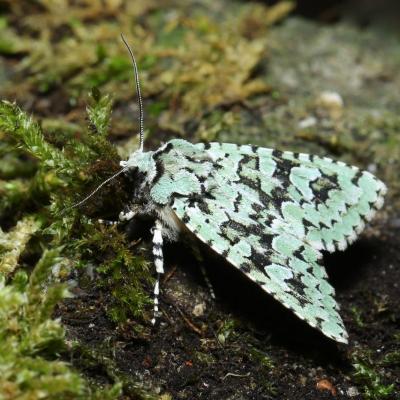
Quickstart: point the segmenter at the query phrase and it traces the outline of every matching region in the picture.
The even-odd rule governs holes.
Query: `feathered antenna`
[[[121,38],[125,45],[130,55],[132,62],[134,70],[134,74],[136,87],[137,98],[139,106],[139,131],[140,147],[140,151],[143,152],[144,140],[144,118],[143,103],[141,93],[139,77],[138,69],[135,57],[130,47],[122,33],[121,34]]]

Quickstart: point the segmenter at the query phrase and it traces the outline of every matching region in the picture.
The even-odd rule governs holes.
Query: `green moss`
[[[106,399],[117,398],[122,389],[119,383],[108,389],[94,391],[80,374],[72,370],[71,366],[59,359],[59,355],[68,352],[65,340],[65,332],[59,320],[52,319],[54,307],[69,294],[63,284],[50,283],[55,279],[62,281],[69,277],[72,269],[92,264],[100,275],[96,282],[98,289],[112,294],[110,301],[104,304],[105,311],[114,322],[121,324],[132,318],[139,320],[133,329],[139,334],[143,327],[140,322],[145,318],[149,298],[146,292],[147,283],[153,281],[143,257],[133,254],[125,235],[110,227],[104,227],[83,216],[81,211],[67,206],[81,199],[91,186],[97,185],[119,167],[117,151],[107,140],[112,104],[110,98],[94,90],[88,110],[89,128],[80,128],[80,141],[76,140],[69,125],[52,123],[48,132],[44,132],[38,123],[19,108],[16,104],[5,101],[0,103],[0,134],[6,139],[6,143],[15,144],[8,156],[16,160],[22,155],[29,156],[29,163],[33,163],[34,173],[28,176],[18,168],[5,174],[0,189],[4,194],[0,201],[1,219],[6,218],[11,229],[0,233],[0,255],[1,295],[0,304],[2,316],[0,320],[0,353],[10,345],[16,350],[0,357],[0,368],[8,372],[1,377],[0,390],[11,393],[9,398],[16,398],[22,393],[32,399],[41,398],[97,398]],[[112,207],[118,207],[116,196],[119,190],[114,190],[112,198],[105,196],[104,204],[112,202]],[[49,242],[52,249],[44,252],[39,262],[35,266],[31,263],[40,256],[41,250]],[[88,212],[100,213],[99,209],[89,205]],[[14,282],[7,284],[11,275],[15,275]],[[21,271],[33,270],[29,276]],[[116,375],[110,381],[118,382]],[[18,212],[9,214],[10,208]],[[14,151],[16,142],[20,149]]]
[[[101,56],[101,67],[94,70],[85,78],[85,84],[88,88],[93,87],[98,87],[103,85],[112,80],[116,82],[129,80],[131,72],[132,66],[128,57],[121,55],[116,56],[108,58],[105,52]]]
[[[19,257],[25,249],[28,242],[34,233],[39,230],[41,224],[39,221],[31,217],[27,217],[22,220],[18,221],[17,225],[10,231],[6,233],[0,229],[0,276],[6,277],[14,272],[14,271],[18,266]]]
[[[262,382],[264,388],[266,392],[273,396],[277,395],[276,387],[271,377],[270,372],[274,370],[275,367],[273,361],[270,356],[263,351],[255,347],[250,345],[248,349],[249,354],[254,363],[258,364],[262,367],[260,373],[265,377]]]
[[[22,204],[27,194],[28,190],[28,184],[25,180],[21,179],[14,179],[12,180],[4,181],[0,180],[0,214],[4,215],[13,205],[18,204]]]
[[[395,384],[385,384],[382,373],[372,359],[371,355],[366,351],[359,351],[353,354],[352,359],[352,363],[354,368],[353,379],[361,388],[364,398],[373,400],[388,399],[393,398],[391,397],[395,392]]]
[[[400,352],[398,349],[397,351],[393,351],[386,353],[381,362],[383,365],[394,366],[400,366]]]
[[[91,227],[86,230],[77,244],[76,248],[82,255],[82,259],[89,259],[89,255],[95,252],[100,252],[102,258],[98,261],[99,265],[96,270],[100,274],[98,285],[106,290],[112,296],[111,300],[106,309],[107,313],[112,320],[118,323],[124,323],[130,317],[141,318],[151,303],[150,298],[143,289],[143,284],[152,282],[148,264],[141,256],[133,255],[129,247],[128,241],[125,236],[112,227],[104,227],[99,231]]]
[[[52,146],[45,141],[42,133],[38,124],[15,104],[3,100],[0,104],[0,130],[9,134],[19,141],[26,151],[39,160],[45,166],[52,168],[56,168],[62,171],[64,170],[67,174],[71,172],[72,167],[72,163],[65,157],[63,153]]]
[[[272,369],[274,366],[272,360],[265,352],[258,349],[254,347],[249,348],[249,352],[251,356],[254,360],[255,361],[259,362],[262,366],[268,370]]]
[[[33,176],[37,168],[37,164],[33,158],[27,158],[26,153],[16,148],[15,143],[10,137],[6,137],[0,134],[0,179],[7,179],[7,180],[15,178],[29,178]]]
[[[225,319],[218,330],[218,332],[217,337],[220,344],[223,345],[227,342],[228,338],[232,339],[232,337],[235,333],[235,331],[236,321],[232,319]]]
[[[93,104],[87,107],[87,111],[88,115],[93,131],[102,137],[106,136],[108,133],[108,129],[111,117],[112,103],[110,96],[102,96],[99,90],[95,88],[92,90],[92,94],[91,96]]]
[[[21,50],[22,50],[21,41],[12,29],[8,25],[8,20],[4,17],[0,17],[0,54],[11,55],[16,53]]]
[[[24,271],[19,271],[14,277],[13,281],[6,285],[6,276],[0,276],[0,368],[2,372],[0,378],[0,398],[8,399],[27,398],[34,400],[39,399],[94,399],[98,398],[107,399],[116,399],[120,393],[120,384],[107,389],[97,391],[91,389],[87,382],[65,362],[59,360],[59,355],[66,350],[64,338],[65,332],[59,320],[51,319],[55,307],[59,301],[69,295],[65,285],[50,283],[51,269],[62,261],[59,256],[60,249],[56,249],[45,251],[29,277]]]
[[[352,312],[354,321],[359,328],[363,328],[365,325],[364,321],[363,320],[362,312],[358,307],[354,306],[349,310]]]
[[[215,364],[216,361],[214,356],[212,354],[198,351],[194,353],[195,357],[199,362],[204,364],[208,366],[212,364]]]
[[[84,4],[70,2],[67,13],[61,13],[53,7],[31,5],[32,12],[24,29],[25,34],[36,32],[29,38],[29,46],[24,47],[24,52],[18,67],[30,76],[21,84],[17,78],[8,91],[14,93],[39,90],[44,95],[62,88],[71,96],[79,98],[93,87],[100,87],[115,94],[118,103],[125,102],[135,94],[125,86],[131,78],[132,69],[126,50],[118,39],[120,31],[124,33],[134,50],[141,71],[144,96],[150,99],[157,95],[156,102],[166,103],[167,107],[154,107],[159,111],[153,114],[161,128],[182,132],[186,123],[201,116],[216,106],[242,101],[254,94],[266,92],[268,88],[255,71],[266,52],[268,40],[267,31],[272,24],[287,15],[294,6],[293,2],[283,1],[271,8],[258,4],[223,1],[211,7],[207,1],[199,2],[192,0],[182,5],[171,0],[158,4],[125,3],[123,12],[119,11],[117,3],[104,6],[100,0],[95,0],[90,7],[90,20],[96,19],[96,24],[85,22],[86,9]],[[23,37],[15,24],[9,24],[8,30],[23,43]],[[23,19],[22,8],[14,7],[10,18]]]

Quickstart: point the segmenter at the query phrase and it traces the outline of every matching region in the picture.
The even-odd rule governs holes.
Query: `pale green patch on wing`
[[[158,203],[162,204],[166,204],[172,193],[176,193],[180,195],[189,195],[195,193],[200,193],[200,182],[196,176],[184,170],[182,170],[173,175],[164,174],[159,180],[158,184],[153,186],[150,192],[151,197]]]
[[[293,167],[290,172],[290,181],[298,190],[301,194],[303,200],[310,201],[314,198],[314,194],[312,189],[310,183],[320,177],[321,175],[320,171],[316,168],[311,168],[303,166],[298,167]]]
[[[186,198],[176,198],[172,204],[172,208],[176,214],[196,236],[257,284],[265,291],[298,316],[330,338],[339,342],[347,343],[347,334],[342,321],[338,312],[338,307],[334,299],[334,290],[326,280],[327,276],[323,266],[319,263],[320,253],[288,232],[284,235],[273,236],[273,230],[267,226],[258,226],[259,229],[273,237],[271,248],[264,245],[260,236],[239,231],[234,223],[239,222],[251,231],[256,228],[253,220],[240,216],[229,206],[225,208],[219,205],[218,200],[208,200],[207,204],[212,214],[208,215],[201,211],[197,204],[189,206]],[[260,265],[260,260],[265,261]],[[269,311],[265,311],[266,317]]]

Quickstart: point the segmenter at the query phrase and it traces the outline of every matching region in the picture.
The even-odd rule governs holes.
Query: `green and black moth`
[[[254,146],[223,143],[203,143],[193,144],[181,139],[171,140],[155,151],[143,151],[143,112],[136,63],[132,53],[140,110],[140,148],[120,164],[132,183],[132,197],[124,212],[120,214],[120,220],[129,220],[141,214],[154,218],[153,239],[153,251],[158,278],[164,272],[162,244],[164,240],[175,241],[179,239],[182,224],[189,229],[194,235],[278,301],[310,325],[335,341],[346,343],[349,338],[339,313],[339,307],[334,297],[334,288],[329,284],[322,260],[322,251],[343,250],[353,242],[382,205],[386,189],[384,183],[368,172],[330,158]],[[158,312],[159,278],[154,289],[154,322]]]

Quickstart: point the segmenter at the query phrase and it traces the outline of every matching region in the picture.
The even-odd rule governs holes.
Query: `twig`
[[[230,376],[237,377],[246,377],[250,376],[250,372],[246,373],[248,374],[242,374],[228,373],[221,379],[224,380],[228,377]]]
[[[163,285],[170,280],[171,277],[173,276],[177,269],[177,265],[174,265],[172,269],[166,274],[164,279],[163,280]]]
[[[199,328],[188,319],[180,309],[178,306],[174,305],[174,306],[178,311],[183,319],[190,328],[196,333],[200,335],[202,335],[202,330]]]

